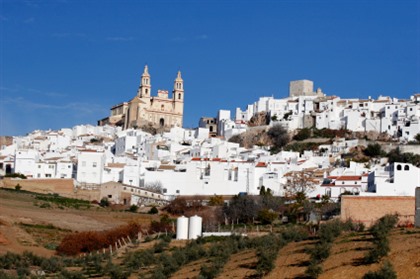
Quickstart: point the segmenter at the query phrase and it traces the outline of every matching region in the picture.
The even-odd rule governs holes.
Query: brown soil
[[[358,234],[345,234],[339,237],[335,242],[332,248],[330,257],[322,263],[323,271],[319,278],[324,279],[335,278],[346,279],[361,278],[369,271],[374,271],[380,268],[384,260],[389,260],[392,264],[399,278],[416,279],[420,273],[420,229],[394,229],[389,238],[391,250],[387,257],[377,264],[365,265],[360,262],[365,254],[372,246],[371,237],[368,233]],[[291,242],[281,249],[275,263],[275,269],[263,278],[281,278],[285,279],[298,278],[304,278],[304,273],[309,262],[309,255],[305,253],[305,247],[311,247],[315,242],[313,241]],[[231,256],[228,262],[224,267],[222,273],[216,278],[255,278],[255,268],[257,260],[255,250],[245,250]],[[201,265],[207,263],[209,260],[201,260],[188,264],[170,278],[194,278],[198,276]]]
[[[266,278],[295,278],[299,276],[303,275],[306,268],[306,263],[309,259],[309,255],[305,253],[305,247],[312,245],[314,241],[304,241],[300,242],[293,242],[280,249],[279,254],[276,260],[275,269],[271,273],[266,276]]]
[[[30,251],[42,256],[50,256],[54,254],[54,250],[48,249],[43,247],[51,232],[50,230],[34,230],[25,228],[22,224],[37,225],[51,225],[57,228],[56,232],[63,236],[62,230],[76,231],[103,230],[109,229],[134,221],[147,226],[149,225],[151,218],[159,218],[151,215],[126,212],[110,211],[112,210],[97,207],[81,210],[67,208],[61,209],[57,207],[47,208],[41,208],[35,205],[37,202],[31,194],[11,192],[0,190],[0,255],[8,251],[13,252],[20,253],[24,251]]]
[[[224,267],[223,271],[217,278],[221,279],[224,278],[244,278],[249,277],[255,274],[255,268],[257,261],[255,250],[247,250],[240,252],[231,257]]]

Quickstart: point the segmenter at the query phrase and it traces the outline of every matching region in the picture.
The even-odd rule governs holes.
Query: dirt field
[[[341,236],[335,241],[330,255],[322,265],[324,271],[319,278],[324,279],[334,278],[347,279],[361,278],[369,271],[376,271],[382,264],[363,265],[359,263],[361,259],[371,246],[370,236],[366,233],[361,234],[349,234]],[[390,236],[390,242],[391,250],[386,259],[390,260],[399,278],[410,279],[418,279],[420,272],[420,229],[394,229]],[[313,245],[315,241],[304,241],[300,242],[294,242],[287,245],[280,250],[276,262],[275,269],[263,278],[278,279],[305,278],[304,273],[308,264],[309,256],[305,252],[305,248]],[[257,278],[255,268],[257,260],[254,250],[246,250],[233,255],[225,266],[222,272],[217,278]],[[201,265],[206,263],[206,260],[200,260],[187,265],[180,270],[170,278],[196,278],[199,273]]]
[[[30,251],[42,256],[50,256],[54,254],[54,247],[59,243],[63,236],[72,231],[99,230],[109,229],[133,221],[147,225],[156,216],[105,209],[94,206],[89,209],[79,209],[61,208],[54,205],[43,209],[31,194],[20,193],[0,190],[0,255],[8,251],[19,253]],[[369,271],[377,270],[384,260],[390,260],[399,278],[410,279],[420,278],[420,229],[394,228],[389,236],[391,250],[388,255],[381,263],[368,265],[361,264],[361,260],[366,252],[372,247],[371,236],[368,232],[359,233],[351,232],[344,233],[336,239],[332,247],[330,255],[322,264],[323,272],[319,278],[323,279],[336,278],[361,278]],[[305,253],[305,249],[314,246],[315,240],[289,243],[279,251],[274,270],[263,278],[305,278],[304,273],[308,264],[309,256]],[[256,278],[257,255],[255,249],[247,249],[232,255],[217,278]],[[170,278],[196,278],[199,274],[202,266],[210,263],[210,259],[205,258],[187,264],[173,274]],[[183,247],[188,241],[173,241],[169,244],[168,252],[177,247]],[[132,249],[149,249],[157,242],[153,242],[143,243],[138,247]],[[117,264],[121,263],[123,255],[115,260]],[[138,272],[134,272],[130,278],[138,278]]]
[[[152,218],[156,218],[151,215],[119,211],[114,211],[96,206],[92,206],[92,208],[82,210],[52,206],[48,208],[41,208],[35,199],[31,194],[0,190],[0,254],[10,251],[19,253],[27,250],[43,256],[49,256],[54,254],[53,245],[48,249],[48,242],[44,243],[43,240],[51,240],[51,235],[59,236],[51,244],[57,244],[66,233],[66,230],[71,231],[104,230],[109,229],[134,221],[147,225],[149,224]]]

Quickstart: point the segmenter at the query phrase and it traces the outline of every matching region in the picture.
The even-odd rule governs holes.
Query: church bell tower
[[[148,72],[148,66],[146,65],[145,64],[144,71],[141,77],[141,81],[140,86],[138,92],[138,97],[143,98],[150,98],[151,94],[151,82],[150,75]]]

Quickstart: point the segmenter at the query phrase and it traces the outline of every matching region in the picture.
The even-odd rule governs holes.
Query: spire
[[[179,81],[182,82],[183,80],[181,76],[181,71],[179,70],[177,74],[177,76],[175,80],[175,81]]]
[[[144,76],[150,77],[150,75],[148,71],[148,65],[146,64],[144,68],[144,73],[143,71],[142,77],[146,77]]]

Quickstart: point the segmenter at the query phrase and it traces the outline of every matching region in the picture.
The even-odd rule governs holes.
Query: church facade
[[[113,106],[109,117],[103,119],[98,121],[98,125],[103,125],[107,124],[117,126],[121,126],[125,129],[132,128],[139,128],[149,124],[157,128],[163,128],[167,129],[173,127],[182,127],[183,123],[184,95],[183,80],[179,70],[174,82],[174,88],[170,97],[168,90],[158,90],[157,96],[152,96],[151,91],[151,77],[148,71],[148,66],[146,65],[142,74],[139,88],[135,97],[129,101]]]

